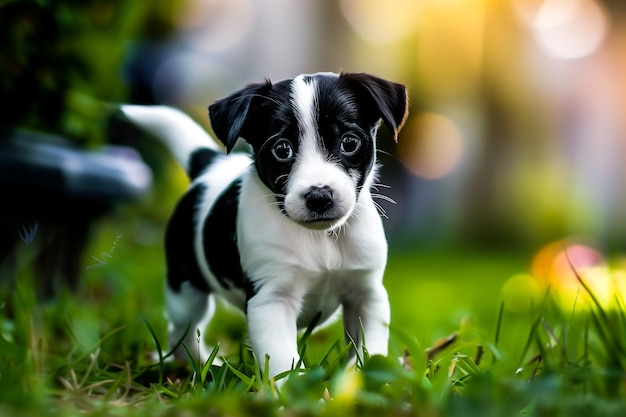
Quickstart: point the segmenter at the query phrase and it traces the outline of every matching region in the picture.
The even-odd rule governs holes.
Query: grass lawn
[[[194,357],[183,363],[154,359],[166,355],[166,323],[162,316],[162,279],[164,268],[159,227],[144,220],[132,222],[110,219],[97,226],[92,244],[85,251],[83,282],[76,295],[60,294],[58,298],[42,305],[33,298],[34,278],[30,267],[37,245],[20,247],[15,291],[5,295],[0,311],[0,416],[61,415],[119,416],[271,416],[278,415],[405,416],[626,416],[626,318],[622,307],[609,308],[588,298],[586,307],[567,308],[512,278],[529,271],[532,253],[483,250],[391,251],[386,279],[392,306],[391,357],[363,357],[355,370],[345,370],[346,352],[339,323],[312,335],[304,335],[301,344],[307,371],[290,375],[280,391],[258,366],[245,342],[245,326],[241,315],[223,307],[204,337],[219,345],[229,364],[220,367],[198,362]],[[91,267],[94,257],[117,242],[105,265]]]

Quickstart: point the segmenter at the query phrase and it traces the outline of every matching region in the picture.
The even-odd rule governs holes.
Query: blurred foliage
[[[140,36],[146,21],[151,3],[122,0],[2,0],[0,5],[0,94],[8,104],[0,116],[0,125],[17,126],[61,134],[74,140],[81,145],[92,145],[104,142],[105,122],[103,115],[103,102],[125,101],[127,92],[121,68],[129,47],[129,38]]]

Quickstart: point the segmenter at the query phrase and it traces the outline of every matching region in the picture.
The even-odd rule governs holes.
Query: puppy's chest
[[[303,275],[296,279],[296,285],[301,285],[302,289],[295,289],[293,293],[301,293],[302,297],[302,303],[297,321],[298,327],[301,328],[307,327],[314,320],[319,320],[319,324],[324,322],[330,318],[338,309],[346,298],[350,297],[364,284],[363,279],[364,277],[357,273],[328,272],[324,274],[309,276]]]
[[[321,299],[340,293],[352,285],[359,285],[358,277],[368,274],[368,271],[376,270],[384,265],[381,250],[365,245],[359,245],[345,237],[328,236],[323,233],[313,233],[307,232],[305,238],[260,242],[254,245],[242,245],[241,256],[242,268],[252,280],[257,280],[273,285],[294,286],[294,292],[301,296],[308,293],[311,298],[317,297]],[[250,250],[251,246],[257,250]]]
[[[355,269],[370,268],[367,250],[358,243],[353,236],[339,236],[322,232],[310,232],[306,231],[303,235],[294,237],[284,244],[282,250],[286,257],[285,261],[291,263],[294,268],[300,268],[318,277],[319,281],[327,286],[333,283],[333,277],[339,277],[343,274]]]
[[[334,315],[346,300],[352,299],[372,284],[371,280],[378,275],[374,273],[383,267],[382,260],[377,253],[364,247],[354,246],[352,242],[343,241],[336,236],[316,235],[315,239],[298,241],[289,245],[277,247],[261,256],[258,252],[254,254],[248,253],[242,254],[243,264],[249,278],[258,288],[264,288],[268,293],[286,297],[291,300],[299,300],[299,311],[297,319],[298,328],[305,328],[317,319],[319,324],[325,322]],[[256,262],[251,262],[249,258],[258,257]]]

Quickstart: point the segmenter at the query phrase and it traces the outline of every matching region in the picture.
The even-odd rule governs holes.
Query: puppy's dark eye
[[[340,145],[340,150],[343,154],[347,156],[351,156],[355,154],[360,148],[362,143],[361,139],[351,135],[347,135],[342,138]]]
[[[289,141],[285,139],[281,139],[273,145],[271,151],[273,156],[279,161],[287,161],[293,158],[293,150],[291,145]]]

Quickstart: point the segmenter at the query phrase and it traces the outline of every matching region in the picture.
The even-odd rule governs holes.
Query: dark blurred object
[[[107,146],[95,151],[79,150],[62,137],[21,130],[0,131],[0,188],[3,194],[0,221],[0,264],[3,268],[0,280],[4,290],[11,290],[16,274],[16,255],[19,245],[32,245],[37,249],[33,266],[39,299],[51,298],[58,287],[76,288],[79,279],[81,262],[91,226],[96,219],[119,203],[138,199],[147,191],[152,182],[152,173],[134,149],[120,146]]]
[[[170,0],[154,5],[150,2],[138,2],[130,0],[19,0],[15,1],[0,1],[0,95],[7,104],[0,113],[0,125],[25,128],[61,135],[68,140],[83,146],[103,145],[106,141],[104,121],[100,117],[99,103],[127,101],[126,86],[119,69],[127,53],[127,45],[134,39],[142,36],[146,31],[144,27],[152,9],[166,8],[172,4]]]
[[[0,123],[7,124],[29,125],[35,122],[49,129],[58,128],[64,109],[66,92],[72,77],[84,76],[86,65],[77,54],[62,45],[62,40],[77,31],[71,27],[68,10],[74,2],[53,1],[49,2],[21,1],[4,2],[0,7],[0,42],[3,46],[0,56],[0,81],[0,91],[5,98],[10,98],[11,105],[6,107],[0,116]]]

